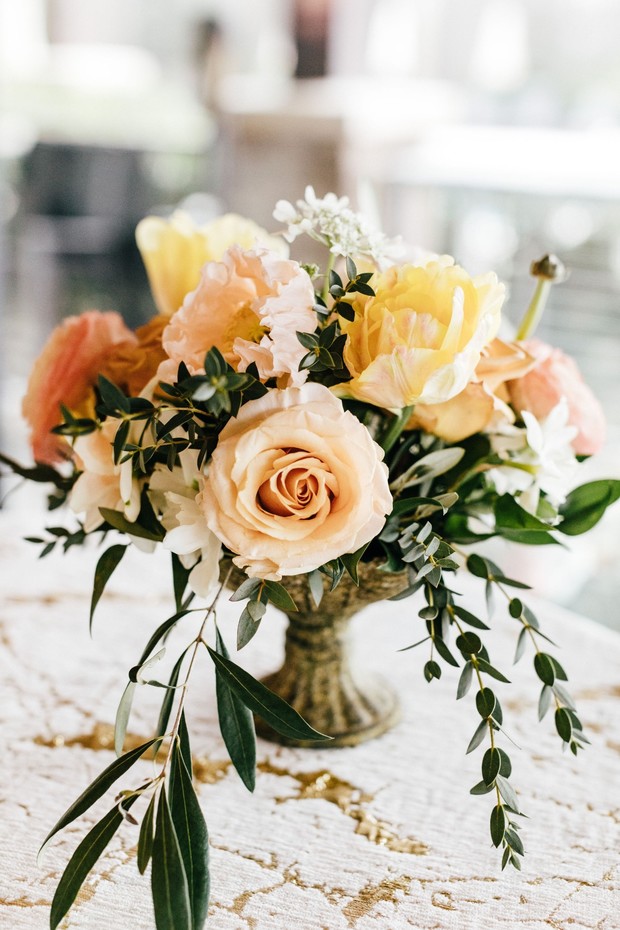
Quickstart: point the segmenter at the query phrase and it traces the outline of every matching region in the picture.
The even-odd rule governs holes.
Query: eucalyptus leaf
[[[517,814],[519,813],[519,806],[517,796],[509,782],[505,777],[499,774],[496,777],[495,781],[500,794],[504,801],[513,812]]]
[[[118,805],[115,805],[102,820],[92,828],[76,849],[65,869],[58,885],[52,902],[50,916],[50,929],[55,930],[72,905],[85,879],[102,854],[124,819]],[[135,796],[122,802],[126,810],[135,802]]]
[[[476,659],[480,671],[489,675],[499,681],[505,683],[510,683],[510,681],[487,661],[479,656]]]
[[[252,792],[255,787],[256,749],[256,740],[254,722],[251,712],[235,691],[231,689],[226,678],[216,667],[216,692],[219,724],[223,739],[234,766],[245,786]],[[218,629],[216,635],[216,644],[217,652],[226,659],[230,658]]]
[[[156,737],[127,752],[104,769],[100,774],[85,790],[67,810],[47,835],[39,851],[40,856],[51,838],[62,829],[71,823],[92,806],[108,789],[116,781],[137,762],[140,757],[153,745],[160,742],[160,737]]]
[[[245,647],[252,639],[258,630],[261,621],[260,617],[255,621],[249,608],[249,604],[258,605],[265,610],[265,605],[258,601],[250,601],[244,608],[239,618],[237,630],[237,650],[239,651]]]
[[[230,688],[252,712],[259,716],[282,736],[297,740],[324,741],[332,738],[313,729],[290,705],[247,672],[209,647],[207,647],[216,668]]]
[[[316,607],[320,605],[324,592],[322,575],[317,569],[308,574],[308,581],[312,598]]]
[[[520,660],[524,653],[526,647],[527,635],[527,631],[524,627],[520,632],[517,642],[513,664],[515,664]]]
[[[459,679],[457,690],[456,699],[459,700],[467,694],[471,686],[473,675],[473,665],[471,661],[467,661],[464,666]]]
[[[547,685],[543,685],[539,698],[538,709],[538,714],[539,720],[542,720],[551,706],[552,697],[553,693],[552,688]]]
[[[157,812],[156,829],[152,850],[152,861],[151,884],[155,921],[157,930],[194,930],[192,919],[189,886],[183,858],[169,808],[165,787],[162,787]]]
[[[245,599],[251,597],[256,592],[257,592],[261,584],[260,579],[256,578],[248,578],[242,582],[242,583],[230,597],[229,599],[233,602]]]
[[[176,759],[176,775],[170,799],[170,811],[187,878],[193,930],[201,930],[206,919],[209,895],[209,846],[207,826],[186,765],[177,746],[173,751],[173,755]]]
[[[492,810],[490,818],[490,829],[492,841],[495,847],[499,847],[504,837],[506,821],[504,810],[502,805],[498,804]]]
[[[117,544],[112,546],[103,553],[99,559],[96,566],[94,579],[89,618],[89,628],[92,632],[92,625],[94,613],[97,605],[105,589],[107,582],[123,557],[128,546],[125,544]]]
[[[485,752],[482,762],[481,767],[483,779],[486,784],[490,785],[494,783],[496,776],[500,773],[501,759],[499,751],[496,747],[490,747]]]
[[[298,609],[292,597],[283,585],[274,581],[267,580],[263,582],[263,592],[269,600],[278,608],[286,612],[296,612]]]
[[[484,738],[488,731],[488,725],[486,721],[482,720],[477,727],[471,740],[466,750],[466,754],[468,754],[478,747]]]

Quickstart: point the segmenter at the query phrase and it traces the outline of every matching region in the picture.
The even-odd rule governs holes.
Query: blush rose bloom
[[[110,357],[121,349],[130,352],[138,343],[136,336],[125,325],[120,315],[114,312],[102,312],[91,310],[80,315],[67,318],[53,331],[32,369],[22,407],[23,414],[31,429],[31,443],[35,461],[52,464],[71,457],[71,447],[64,437],[53,434],[49,431],[62,421],[61,403],[78,415],[93,415],[93,387]]]
[[[601,405],[583,378],[575,361],[561,350],[538,340],[531,340],[523,343],[524,348],[537,360],[535,366],[524,377],[508,382],[511,403],[518,412],[529,411],[539,420],[546,418],[564,397],[568,405],[568,423],[578,430],[571,444],[576,455],[593,455],[601,449],[606,437],[606,420]]]
[[[160,314],[170,317],[180,308],[186,295],[198,285],[202,268],[207,261],[220,261],[228,248],[235,244],[247,249],[260,245],[271,249],[284,257],[288,256],[288,249],[282,239],[271,236],[261,227],[252,221],[235,214],[226,214],[203,226],[197,226],[189,214],[180,210],[174,212],[169,219],[153,216],[145,217],[136,228],[136,240],[146,269],[154,299]]]
[[[285,260],[268,250],[246,251],[234,245],[225,253],[221,262],[210,262],[205,265],[199,286],[186,297],[182,307],[171,319],[163,334],[163,346],[170,359],[159,368],[159,379],[166,381],[174,378],[179,364],[182,360],[193,374],[202,371],[206,352],[215,346],[237,371],[245,371],[252,362],[256,363],[261,379],[282,378],[285,386],[303,384],[308,372],[298,370],[300,361],[307,352],[296,336],[297,331],[314,332],[317,323],[314,291],[310,277],[297,262]]]
[[[449,442],[457,442],[501,423],[514,423],[515,415],[507,402],[509,398],[506,381],[520,377],[531,369],[536,362],[519,343],[508,343],[496,338],[483,349],[472,380],[463,391],[449,400],[439,404],[417,406],[407,424],[406,429],[423,429]]]
[[[376,295],[366,299],[352,321],[342,321],[341,326],[347,337],[343,359],[353,379],[334,388],[338,394],[392,410],[416,404],[437,404],[450,399],[463,390],[471,379],[483,347],[497,334],[505,288],[492,273],[472,278],[448,256],[440,256],[420,266],[410,265],[396,266],[371,280]]]
[[[300,388],[276,389],[242,407],[237,418],[232,418],[221,433],[199,501],[210,529],[237,555],[233,561],[250,576],[277,580],[284,576],[310,572],[331,559],[357,550],[379,534],[392,507],[387,468],[382,462],[383,452],[362,424],[350,412],[345,412],[340,401],[323,384],[307,383]]]

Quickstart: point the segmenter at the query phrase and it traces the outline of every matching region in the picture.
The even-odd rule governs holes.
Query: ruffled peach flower
[[[246,250],[260,245],[277,252],[285,258],[288,254],[288,248],[281,238],[272,237],[261,227],[252,221],[235,214],[226,214],[203,226],[196,226],[189,214],[176,210],[168,220],[150,215],[137,224],[136,240],[144,262],[152,291],[159,313],[169,317],[180,308],[186,295],[197,287],[202,267],[208,261],[220,261],[228,248],[235,243]]]
[[[350,412],[345,412],[340,401],[323,385],[308,382],[299,388],[275,389],[241,407],[238,417],[231,419],[221,433],[199,501],[210,529],[236,554],[234,562],[251,576],[272,579],[308,572],[341,555],[354,552],[379,534],[392,507],[387,468],[382,461],[383,453],[362,424]]]
[[[536,360],[535,366],[524,377],[508,382],[511,403],[518,412],[529,411],[539,420],[545,419],[562,398],[566,398],[568,405],[568,423],[578,429],[572,444],[576,455],[592,455],[599,451],[604,442],[606,434],[606,421],[601,405],[583,378],[575,361],[561,350],[538,340],[531,340],[523,343],[524,347]]]
[[[493,272],[472,278],[448,256],[441,256],[420,266],[410,265],[396,266],[372,280],[375,296],[366,299],[352,321],[342,321],[342,330],[347,336],[343,359],[353,379],[334,388],[340,396],[349,397],[392,410],[416,404],[435,404],[444,402],[462,391],[471,379],[483,348],[497,333],[504,290]]]
[[[160,364],[167,357],[162,345],[162,335],[168,319],[160,314],[156,316],[135,331],[135,341],[122,343],[115,347],[105,361],[101,373],[131,396],[137,396],[156,374]]]
[[[458,442],[488,428],[499,421],[514,422],[515,417],[507,402],[509,398],[506,383],[509,379],[521,377],[534,366],[535,360],[517,343],[506,343],[497,338],[483,349],[472,380],[461,393],[444,403],[429,405],[419,404],[407,424],[407,429],[423,429],[449,442]]]
[[[125,325],[119,314],[92,310],[64,320],[52,333],[32,369],[22,408],[23,414],[31,429],[31,443],[35,461],[53,464],[71,456],[70,444],[62,437],[49,431],[62,421],[61,403],[78,415],[93,415],[93,386],[107,361],[116,350],[131,351],[137,344],[136,337]]]
[[[255,362],[261,378],[283,378],[286,383],[296,385],[304,381],[308,373],[299,371],[299,364],[306,352],[296,336],[296,331],[313,332],[317,324],[312,283],[306,271],[296,262],[283,259],[267,250],[248,251],[234,245],[225,254],[221,262],[210,262],[205,265],[199,286],[186,297],[182,307],[171,319],[163,334],[163,346],[170,359],[160,367],[159,378],[165,381],[173,379],[182,360],[193,373],[203,370],[205,353],[216,346],[236,370],[245,371],[250,363]]]
[[[84,514],[83,522],[85,531],[90,532],[102,524],[104,519],[100,512],[100,507],[120,511],[131,522],[135,522],[140,512],[141,483],[133,477],[131,459],[119,465],[114,464],[113,443],[120,421],[113,418],[105,419],[101,428],[92,433],[77,437],[74,446],[78,466],[82,472],[72,489],[69,500],[70,508],[78,514]]]

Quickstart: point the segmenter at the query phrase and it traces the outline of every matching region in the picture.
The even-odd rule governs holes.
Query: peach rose
[[[471,379],[483,347],[496,335],[505,290],[493,273],[472,278],[448,256],[441,256],[420,266],[408,265],[394,267],[372,279],[375,296],[366,299],[353,320],[340,323],[347,338],[343,359],[353,379],[334,388],[340,396],[349,397],[392,410],[416,404],[435,404],[444,402],[462,391]]]
[[[243,406],[237,418],[231,419],[221,433],[199,501],[210,529],[236,554],[234,562],[251,576],[272,579],[308,572],[341,555],[354,552],[379,534],[392,507],[387,468],[382,461],[383,453],[362,424],[352,414],[345,412],[340,401],[323,385],[308,382],[299,388],[275,389]]]
[[[419,404],[407,424],[407,429],[421,429],[438,436],[448,442],[458,442],[488,428],[493,421],[514,422],[514,414],[508,404],[508,393],[505,382],[516,377],[520,377],[533,367],[535,360],[517,343],[506,343],[497,338],[483,349],[472,380],[462,392],[444,403],[429,405]]]
[[[236,370],[245,371],[250,363],[255,362],[261,378],[283,377],[288,384],[297,385],[306,380],[307,372],[297,370],[306,350],[296,336],[296,331],[313,332],[318,324],[313,306],[315,299],[312,283],[308,275],[297,262],[285,260],[267,250],[245,251],[234,245],[225,253],[222,262],[210,262],[205,265],[200,283],[195,291],[187,295],[181,309],[172,317],[163,334],[163,346],[171,361],[160,366],[159,376],[161,380],[170,380],[175,376],[179,362],[183,361],[193,373],[203,370],[205,353],[212,347],[217,347]]]
[[[604,442],[606,433],[606,419],[600,404],[590,388],[586,385],[575,361],[561,350],[538,340],[531,340],[523,343],[524,347],[536,360],[535,366],[523,377],[509,382],[508,387],[511,403],[518,412],[529,411],[539,420],[546,418],[564,396],[567,400],[569,412],[568,423],[578,429],[572,445],[576,455],[592,455],[599,451]]]
[[[33,367],[22,406],[22,412],[31,429],[31,443],[35,461],[53,464],[71,456],[70,444],[62,437],[49,431],[62,421],[60,403],[77,414],[92,415],[93,387],[108,358],[118,349],[131,350],[137,343],[136,337],[125,325],[119,314],[92,310],[66,319],[54,330]]]
[[[74,450],[82,473],[77,480],[71,492],[69,502],[71,509],[77,513],[84,513],[84,530],[89,533],[104,522],[99,507],[121,511],[130,522],[135,522],[140,512],[140,501],[141,483],[133,477],[131,460],[118,465],[114,464],[113,442],[120,420],[110,418],[105,420],[101,428],[92,433],[77,437],[74,443]]]
[[[189,214],[176,210],[168,220],[154,216],[145,217],[138,225],[136,231],[136,240],[144,262],[152,291],[159,313],[169,318],[180,308],[186,295],[198,285],[201,269],[207,261],[220,261],[228,248],[235,244],[247,249],[260,245],[271,249],[285,257],[289,254],[286,244],[279,238],[271,236],[262,228],[252,221],[235,214],[226,214],[201,227],[196,226]]]

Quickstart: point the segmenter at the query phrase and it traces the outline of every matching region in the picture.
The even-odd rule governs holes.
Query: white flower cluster
[[[287,228],[283,235],[288,242],[292,242],[299,236],[305,234],[327,246],[333,254],[366,257],[373,261],[382,269],[390,266],[403,252],[401,237],[390,239],[370,225],[365,218],[351,209],[347,197],[338,198],[334,193],[328,193],[322,198],[317,197],[313,188],[309,185],[305,190],[305,199],[297,201],[295,205],[285,200],[279,200],[272,216],[279,222],[286,224]]]

